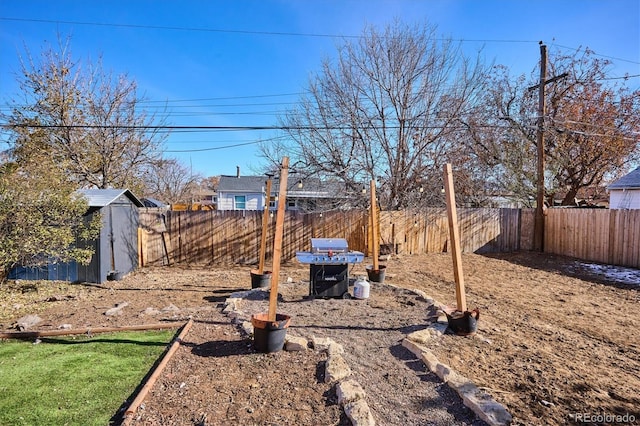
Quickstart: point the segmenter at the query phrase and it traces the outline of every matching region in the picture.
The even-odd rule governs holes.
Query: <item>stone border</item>
[[[353,372],[342,356],[344,352],[343,346],[329,338],[311,337],[311,342],[304,338],[287,333],[285,340],[285,351],[305,351],[311,346],[314,350],[327,353],[328,358],[325,364],[325,383],[335,384],[338,402],[349,419],[354,426],[375,426],[375,420],[365,399],[366,394],[358,382],[349,378]],[[223,313],[229,317],[234,324],[240,324],[243,332],[248,336],[253,335],[253,325],[246,319],[246,315],[239,308],[239,303],[249,295],[259,292],[266,293],[262,288],[232,293],[225,301]]]
[[[427,369],[436,375],[462,398],[463,404],[469,408],[480,418],[491,426],[506,426],[511,424],[512,416],[503,405],[494,400],[491,395],[477,386],[469,379],[457,373],[449,366],[440,362],[434,354],[422,344],[445,333],[447,321],[443,312],[439,309],[439,316],[437,322],[424,329],[411,333],[403,340],[402,345],[423,361]],[[412,289],[411,291],[428,301],[432,302],[434,306],[444,306],[419,289]],[[476,335],[475,337],[485,340]]]
[[[509,426],[513,418],[503,405],[494,400],[491,395],[477,386],[469,379],[457,373],[449,366],[440,362],[434,354],[423,345],[427,340],[439,337],[445,332],[447,321],[443,312],[438,308],[439,316],[437,322],[424,329],[411,333],[402,341],[402,345],[424,362],[428,370],[435,374],[461,397],[465,406],[469,408],[481,419],[491,426]],[[344,351],[343,346],[328,338],[311,338],[311,345],[315,350],[327,352],[328,356],[325,367],[325,383],[335,383],[339,402],[354,426],[375,426],[375,420],[365,400],[366,394],[362,388],[356,381],[349,379],[351,369],[341,355]],[[240,301],[255,292],[266,292],[261,288],[232,293],[225,301],[223,312],[232,319],[233,323],[240,324],[247,337],[253,335],[253,327],[250,321],[242,318],[243,312],[238,309]],[[284,350],[306,350],[310,343],[304,338],[287,334]],[[434,306],[443,306],[420,289],[409,289],[384,282],[384,285],[412,292]]]

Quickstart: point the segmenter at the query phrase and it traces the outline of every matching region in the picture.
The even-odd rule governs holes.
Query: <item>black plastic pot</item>
[[[107,280],[110,281],[120,281],[123,277],[123,273],[119,271],[110,271],[107,275]]]
[[[445,312],[448,322],[448,329],[456,335],[467,336],[475,334],[477,330],[477,325],[479,318],[479,311],[477,308],[472,311],[467,311],[463,312],[457,311],[451,313]]]
[[[264,271],[260,275],[259,271],[254,269],[250,271],[251,279],[252,289],[259,288],[265,288],[269,287],[271,283],[272,271]]]
[[[384,282],[386,266],[384,265],[379,265],[379,269],[378,270],[374,270],[372,265],[368,265],[366,268],[367,273],[369,281],[372,282],[382,283]]]
[[[268,353],[277,352],[283,349],[285,341],[286,333],[291,317],[283,314],[276,314],[276,321],[269,321],[267,313],[253,314],[251,320],[254,330],[254,347],[258,352]]]

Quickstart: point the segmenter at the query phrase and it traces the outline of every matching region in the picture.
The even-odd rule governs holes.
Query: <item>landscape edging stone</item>
[[[325,367],[325,380],[335,381],[336,392],[340,392],[339,402],[345,414],[354,426],[375,426],[375,420],[364,398],[365,392],[356,380],[348,379],[351,374],[351,369],[340,354],[344,353],[343,346],[329,338],[320,338],[312,336],[311,340],[314,350],[326,351],[328,357]],[[224,301],[223,313],[231,319],[233,324],[241,324],[242,331],[249,337],[253,334],[253,326],[250,321],[246,320],[244,312],[238,310],[239,302],[254,292],[264,291],[261,289],[254,289],[246,291],[236,292]],[[291,342],[297,342],[293,346],[300,350],[301,337],[292,336]],[[285,349],[286,351],[289,337],[285,337]],[[341,372],[336,376],[333,371],[337,368]]]

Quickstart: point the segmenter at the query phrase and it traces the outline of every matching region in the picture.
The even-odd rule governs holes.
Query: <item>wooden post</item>
[[[278,286],[282,248],[284,224],[284,217],[286,202],[287,184],[289,161],[289,157],[284,157],[281,166],[279,190],[274,242],[273,257],[273,268],[271,280],[270,296],[268,318],[269,321],[275,321],[276,317]]]
[[[151,374],[142,387],[135,398],[126,410],[123,425],[128,426],[133,419],[133,416],[139,407],[143,402],[146,396],[162,373],[170,360],[184,340],[184,338],[190,329],[193,323],[193,319],[189,319],[177,337],[173,341],[167,352],[162,357],[161,361],[153,370]]]
[[[450,239],[451,243],[450,245],[452,254],[454,271],[454,277],[456,285],[456,292],[457,310],[464,313],[467,309],[462,266],[461,254],[455,197],[451,164],[447,162],[444,172],[445,194],[448,216]]]
[[[370,215],[371,219],[372,244],[373,270],[378,272],[379,268],[379,224],[377,214],[376,191],[375,185],[375,181],[372,179],[370,182],[371,204],[371,211]]]
[[[143,251],[144,247],[143,242],[143,231],[141,227],[137,227],[138,248],[138,267],[141,268],[144,266],[144,262],[145,256],[143,256]]]
[[[171,257],[173,252],[170,237],[168,234],[168,229],[166,225],[166,217],[163,213],[162,218],[163,221],[161,229],[161,236],[163,244],[164,253],[165,253],[168,267],[172,265],[172,259]]]
[[[260,250],[259,267],[259,274],[263,274],[266,254],[266,244],[269,216],[270,195],[271,191],[272,181],[270,178],[266,182],[266,196],[264,210],[263,214],[262,229]]]

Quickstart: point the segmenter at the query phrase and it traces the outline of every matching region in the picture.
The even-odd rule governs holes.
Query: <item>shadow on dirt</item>
[[[79,340],[73,340],[58,338],[48,338],[44,337],[39,339],[41,343],[52,344],[66,345],[89,344],[97,343],[116,344],[133,344],[141,346],[159,346],[163,347],[167,346],[167,343],[159,342],[146,342],[129,339],[122,339],[100,338],[94,338]]]
[[[203,357],[223,357],[245,355],[256,353],[252,346],[251,342],[247,340],[235,340],[231,341],[225,340],[218,340],[203,343],[198,345],[190,345],[185,343],[184,346],[192,346],[192,354]]]
[[[569,277],[575,278],[594,283],[607,285],[622,289],[640,289],[637,285],[630,284],[604,275],[588,269],[580,265],[585,264],[597,264],[596,262],[592,262],[570,257],[546,253],[530,252],[503,253],[485,253],[480,255],[488,258],[501,260],[532,269],[536,269]],[[612,268],[617,268],[612,265],[606,265]]]
[[[426,328],[429,324],[426,320],[424,324],[423,324],[406,327],[407,326],[397,327],[379,327],[373,326],[351,325],[318,325],[312,324],[296,325],[293,323],[288,327],[291,329],[297,328],[304,329],[322,329],[345,330],[362,330],[375,331],[388,332],[392,331],[411,332]]]
[[[415,410],[422,410],[431,408],[438,409],[445,408],[457,421],[476,426],[486,426],[485,422],[476,418],[475,413],[471,410],[464,406],[458,394],[441,381],[435,374],[427,370],[425,364],[420,360],[410,351],[401,344],[397,344],[389,348],[391,354],[408,368],[415,372],[420,381],[430,383],[441,384],[441,386],[436,387],[438,396],[434,398],[423,398],[419,405],[416,404]]]
[[[332,406],[336,406],[339,404],[336,390],[336,386],[332,386],[322,394],[325,399],[325,403],[324,405],[328,407]],[[340,418],[335,425],[338,426],[351,426],[352,422],[345,413],[343,409],[340,409]],[[324,362],[318,364],[318,370],[324,370]],[[323,378],[319,383],[324,382]]]

